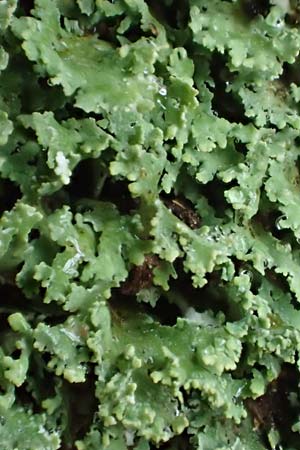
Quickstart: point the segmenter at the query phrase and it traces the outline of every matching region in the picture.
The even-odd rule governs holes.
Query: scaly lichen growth
[[[299,369],[300,335],[300,251],[299,100],[300,7],[295,0],[254,0],[114,0],[7,0],[0,2],[0,321],[0,448],[8,450],[150,450],[156,448],[207,450],[299,449],[300,415]]]

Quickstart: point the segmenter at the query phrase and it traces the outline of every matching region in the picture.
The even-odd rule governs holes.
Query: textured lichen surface
[[[300,6],[295,0],[1,0],[0,11],[0,450],[149,450],[157,448],[173,450],[296,450],[300,448],[300,394],[299,390],[300,348],[300,60]]]

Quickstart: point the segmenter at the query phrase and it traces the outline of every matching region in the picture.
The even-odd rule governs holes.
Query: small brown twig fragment
[[[146,255],[146,256],[142,265],[133,267],[130,273],[128,278],[121,287],[121,293],[124,295],[135,295],[143,289],[151,287],[153,279],[153,269],[159,265],[159,258],[155,255]]]
[[[173,199],[163,199],[166,206],[170,209],[173,214],[181,220],[192,229],[196,229],[201,226],[201,222],[200,218],[197,214],[188,203],[187,201],[182,199],[175,198]]]

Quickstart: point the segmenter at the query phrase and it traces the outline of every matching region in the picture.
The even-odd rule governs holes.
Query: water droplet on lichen
[[[280,231],[281,230],[284,228],[285,228],[282,222],[286,219],[286,216],[284,215],[282,215],[278,217],[275,222],[276,229]]]
[[[159,90],[159,94],[162,96],[166,96],[167,95],[167,91],[166,87],[162,86]]]

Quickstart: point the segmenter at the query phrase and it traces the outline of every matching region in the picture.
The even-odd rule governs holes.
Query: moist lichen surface
[[[300,29],[300,6],[297,0],[18,0],[1,0],[0,5],[0,437],[0,450],[262,450],[298,450],[300,446],[300,138]]]

